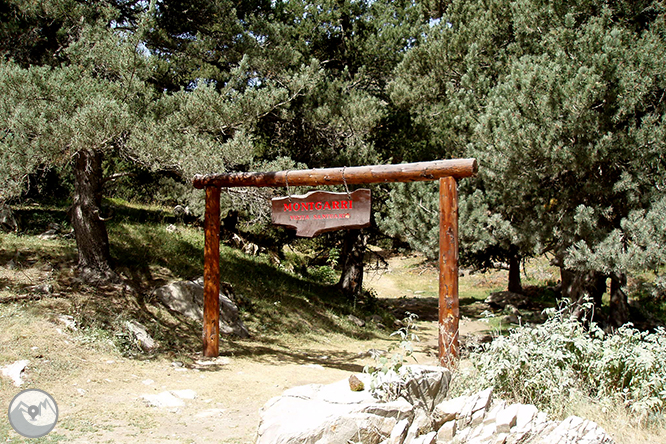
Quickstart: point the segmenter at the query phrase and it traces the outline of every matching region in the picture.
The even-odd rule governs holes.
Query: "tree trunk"
[[[357,294],[362,290],[364,263],[364,257],[367,241],[367,237],[361,230],[356,229],[348,230],[345,234],[343,248],[341,255],[342,267],[342,272],[338,287],[346,294],[351,296]]]
[[[573,315],[580,320],[586,322],[603,320],[600,318],[603,295],[606,289],[606,284],[607,276],[597,271],[579,271],[569,270],[561,267],[562,296],[570,299],[573,306]],[[587,310],[584,306],[587,299],[591,300],[593,304],[592,310]]]
[[[76,240],[78,252],[78,271],[82,279],[88,282],[99,282],[118,281],[118,276],[111,268],[108,236],[105,223],[101,216],[100,211],[102,196],[102,155],[97,152],[80,151],[76,156],[75,172],[75,188],[72,206],[70,210],[70,217]]]
[[[516,253],[511,256],[509,263],[508,290],[510,292],[522,294],[523,289],[522,288],[520,270],[521,259],[519,254]]]
[[[627,296],[624,291],[627,281],[627,276],[623,273],[616,274],[614,273],[611,277],[609,324],[612,327],[618,328],[625,324],[629,321],[629,309]]]

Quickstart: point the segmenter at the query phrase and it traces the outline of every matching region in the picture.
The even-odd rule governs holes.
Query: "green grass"
[[[132,282],[139,293],[130,293],[114,288],[90,287],[70,279],[76,259],[76,247],[74,239],[41,240],[34,233],[41,233],[47,220],[62,219],[65,209],[48,208],[46,212],[59,217],[36,218],[37,224],[19,235],[0,233],[0,259],[6,262],[18,256],[22,273],[34,272],[44,263],[59,263],[52,277],[59,292],[67,295],[66,300],[41,301],[40,310],[45,304],[55,312],[64,312],[77,320],[81,345],[114,342],[123,351],[136,352],[120,327],[125,320],[134,319],[144,324],[151,335],[162,344],[163,350],[176,350],[180,353],[198,352],[201,347],[201,324],[170,312],[151,296],[152,289],[173,280],[189,280],[203,275],[204,232],[200,227],[177,224],[172,214],[164,208],[134,205],[118,200],[106,201],[113,218],[107,224],[112,258],[117,271]],[[275,265],[267,255],[251,256],[221,244],[220,253],[220,268],[221,280],[232,284],[243,320],[253,336],[265,340],[287,343],[326,334],[337,334],[360,339],[367,339],[385,334],[369,327],[360,328],[347,320],[345,315],[353,313],[362,318],[377,311],[378,307],[368,298],[358,301],[350,300],[332,286],[323,283],[319,269],[301,275]],[[32,215],[39,213],[39,207],[32,206],[27,210]],[[14,284],[6,296],[22,290]],[[233,348],[234,338],[222,338]],[[26,279],[25,289],[32,282]]]

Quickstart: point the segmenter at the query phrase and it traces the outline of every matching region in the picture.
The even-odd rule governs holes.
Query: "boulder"
[[[433,407],[446,396],[450,375],[449,370],[439,367],[417,366],[405,366],[405,396],[389,402],[380,402],[372,396],[369,390],[351,391],[348,379],[329,385],[308,385],[287,390],[279,397],[273,398],[262,409],[256,444],[301,443],[339,443],[358,442],[374,444],[387,440],[392,443],[401,443],[405,440],[420,436],[423,432],[432,433],[431,438],[435,436],[431,427],[430,414],[425,408]],[[370,376],[366,374],[355,375],[367,387],[371,386]],[[418,425],[413,425],[418,415]]]
[[[159,288],[154,291],[154,295],[158,297],[161,302],[171,310],[194,320],[203,321],[203,296],[204,292],[203,277],[190,281],[178,281]],[[235,335],[244,338],[251,336],[240,318],[238,308],[234,302],[235,298],[231,284],[222,282],[220,286],[219,300],[220,312],[220,334]]]
[[[504,400],[493,400],[493,392],[491,388],[472,395],[441,401],[430,411],[426,408],[446,394],[450,377],[448,370],[438,367],[406,366],[407,386],[422,387],[416,392],[389,402],[381,402],[373,398],[368,390],[355,392],[350,389],[348,379],[327,385],[312,384],[289,389],[280,396],[272,399],[262,408],[256,444],[319,444],[323,443],[334,444],[363,443],[376,444],[439,444],[446,443],[459,444],[468,443],[483,444],[500,443],[551,444],[562,443],[611,444],[612,440],[596,423],[576,417],[570,417],[563,421],[548,420],[547,415],[531,405],[515,404],[508,405]],[[370,374],[356,375],[366,386],[370,386]]]
[[[136,321],[132,320],[125,321],[125,327],[129,332],[135,339],[140,347],[147,352],[151,352],[155,350],[157,346],[156,342],[154,340],[147,331],[144,325]]]

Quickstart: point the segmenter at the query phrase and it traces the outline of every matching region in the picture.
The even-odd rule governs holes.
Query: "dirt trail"
[[[33,386],[48,391],[56,400],[60,410],[59,423],[49,437],[77,443],[103,442],[184,443],[254,443],[261,407],[271,398],[291,387],[313,383],[330,383],[346,378],[372,362],[368,349],[386,350],[391,342],[385,339],[358,340],[332,335],[313,339],[301,344],[265,343],[257,339],[236,342],[229,348],[221,345],[223,356],[230,348],[241,352],[206,361],[200,357],[142,360],[123,358],[111,348],[106,352],[93,351],[77,338],[77,334],[51,318],[36,321],[25,316],[30,325],[21,326],[22,315],[14,312],[12,327],[0,333],[0,357],[7,360],[29,357],[26,380],[38,382]],[[388,270],[381,274],[370,272],[365,282],[398,313],[402,310],[419,313],[418,331],[421,341],[416,346],[418,363],[436,364],[437,344],[436,270],[416,267],[420,258],[390,258]],[[150,407],[141,396],[186,389],[196,392],[195,399],[183,399],[185,406],[166,408]],[[18,390],[3,379],[0,386],[0,403],[7,406]],[[5,424],[0,426],[0,441],[21,442],[20,437]],[[462,321],[461,334],[486,327],[476,322]]]

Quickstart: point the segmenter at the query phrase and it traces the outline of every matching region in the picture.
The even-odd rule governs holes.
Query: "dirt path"
[[[0,315],[7,327],[0,334],[0,357],[7,361],[30,358],[26,375],[27,385],[46,390],[56,399],[60,410],[59,422],[49,438],[78,443],[100,442],[187,443],[253,443],[259,419],[259,409],[271,398],[291,387],[313,383],[331,383],[345,378],[373,362],[368,351],[374,349],[386,350],[391,342],[387,339],[357,340],[335,335],[314,338],[299,344],[268,343],[257,340],[237,341],[230,347],[221,346],[222,353],[230,349],[238,352],[212,360],[203,360],[197,356],[177,356],[148,360],[129,359],[121,356],[111,347],[105,350],[88,346],[77,332],[69,330],[56,319],[47,315],[36,318],[18,310]],[[397,313],[412,312],[419,314],[418,331],[421,341],[416,344],[418,363],[436,365],[437,345],[436,271],[427,267],[419,269],[420,258],[389,258],[389,268],[380,274],[372,272],[366,276],[366,284]],[[184,405],[177,407],[150,407],[143,396],[190,389],[197,395],[192,399],[182,399]],[[8,405],[18,389],[0,377],[0,404]],[[7,423],[0,425],[0,442],[23,442]],[[485,324],[463,319],[460,333],[485,329]]]

